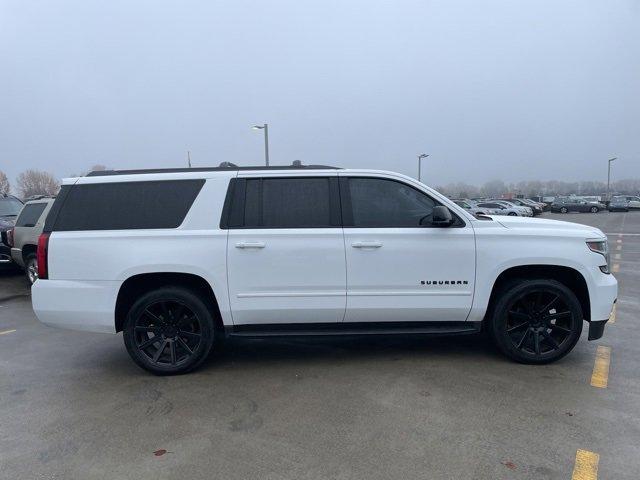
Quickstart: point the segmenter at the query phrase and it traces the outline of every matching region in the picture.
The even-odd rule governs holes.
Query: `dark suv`
[[[13,196],[5,194],[0,194],[0,267],[8,266],[13,263],[10,250],[9,241],[7,237],[7,232],[14,226],[17,216],[22,208],[23,204],[19,199]]]

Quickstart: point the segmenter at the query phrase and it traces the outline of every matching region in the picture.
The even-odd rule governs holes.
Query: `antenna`
[[[190,153],[190,151],[187,151],[188,167],[191,168],[192,168]]]

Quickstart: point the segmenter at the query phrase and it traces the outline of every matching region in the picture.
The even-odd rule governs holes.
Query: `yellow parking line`
[[[12,333],[16,331],[15,329],[10,329],[12,330],[0,331],[0,335],[3,335]]]
[[[614,304],[609,319],[608,323],[613,324],[615,324],[616,318],[616,316],[617,304]]]
[[[621,258],[621,254],[619,253],[615,254],[614,255],[614,259],[616,260],[620,260]]]
[[[599,455],[596,453],[581,449],[577,450],[572,478],[572,480],[597,480],[597,476],[599,459]]]
[[[620,264],[616,263],[614,263],[612,268],[612,272],[614,273],[618,273],[620,269]]]
[[[618,239],[617,242],[618,244],[622,243],[622,239]]]
[[[597,346],[596,356],[590,385],[598,388],[607,388],[610,363],[611,347],[603,346]]]
[[[616,248],[617,252],[618,251],[622,250],[622,246],[620,245],[619,244]]]

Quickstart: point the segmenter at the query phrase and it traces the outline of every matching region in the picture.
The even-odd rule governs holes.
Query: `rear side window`
[[[261,178],[239,179],[233,182],[228,196],[230,205],[221,223],[221,228],[327,228],[340,226],[339,209],[339,198],[337,178],[317,177],[295,178]]]
[[[106,183],[73,185],[59,195],[49,217],[56,216],[48,219],[45,230],[62,231],[140,229],[177,228],[183,221],[204,183],[204,179],[176,180]]]
[[[31,203],[24,206],[16,222],[16,227],[34,227],[37,223],[40,217],[47,206],[47,202],[42,202],[38,203]]]

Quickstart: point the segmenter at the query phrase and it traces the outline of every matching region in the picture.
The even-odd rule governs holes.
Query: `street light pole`
[[[418,181],[421,181],[421,163],[422,159],[426,158],[430,155],[422,153],[417,156],[418,160]]]
[[[265,165],[269,167],[269,154],[268,133],[268,124],[266,123],[262,125],[255,125],[251,128],[259,130],[264,130],[265,152]]]
[[[610,179],[611,163],[617,159],[617,157],[614,157],[608,160],[608,168],[607,187],[607,201],[610,201]]]

